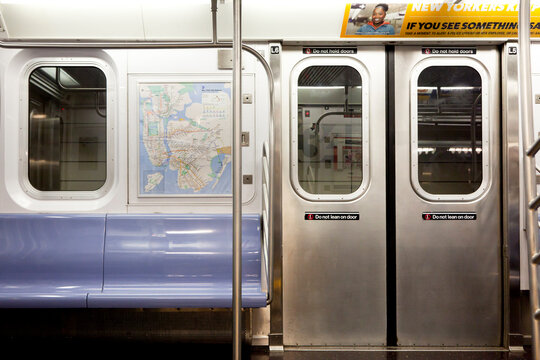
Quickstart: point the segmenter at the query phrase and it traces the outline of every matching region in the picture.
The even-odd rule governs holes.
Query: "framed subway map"
[[[138,119],[138,196],[231,196],[231,147],[232,143],[231,124],[232,115],[230,82],[219,81],[213,82],[145,82],[141,81],[137,83]]]

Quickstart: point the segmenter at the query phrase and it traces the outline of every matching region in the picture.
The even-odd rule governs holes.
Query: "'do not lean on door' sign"
[[[357,212],[306,212],[303,219],[310,221],[327,221],[325,220],[352,221],[359,220],[360,218],[359,213]]]
[[[422,219],[426,221],[438,220],[459,221],[466,221],[477,220],[477,214],[472,212],[463,213],[441,212],[423,212],[422,215]]]

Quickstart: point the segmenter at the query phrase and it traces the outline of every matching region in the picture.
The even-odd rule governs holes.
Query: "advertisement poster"
[[[481,3],[477,1],[466,0],[462,1],[403,3],[351,3],[346,6],[341,32],[341,38],[378,37],[404,37],[408,38],[437,37],[492,37],[517,38],[518,32],[518,3]],[[531,7],[531,37],[540,37],[540,3],[534,3]]]

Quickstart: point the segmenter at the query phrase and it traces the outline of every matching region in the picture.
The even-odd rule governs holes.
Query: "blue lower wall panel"
[[[98,291],[102,288],[103,272],[103,255],[105,228],[105,215],[53,215],[31,214],[1,214],[0,219],[0,307],[29,307],[33,308],[48,307],[86,307],[86,298],[88,293]]]

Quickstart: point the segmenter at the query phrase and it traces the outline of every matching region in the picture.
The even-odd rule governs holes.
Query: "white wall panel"
[[[128,92],[130,132],[129,139],[136,139],[129,144],[130,157],[129,162],[129,212],[165,212],[169,211],[210,213],[215,212],[230,213],[231,198],[204,197],[194,198],[178,196],[164,197],[141,197],[137,196],[138,172],[138,163],[137,152],[139,142],[138,127],[137,95],[134,91],[137,81],[171,81],[175,82],[190,81],[232,81],[232,70],[218,70],[218,49],[158,49],[156,50],[128,50],[128,69],[129,87]],[[268,84],[264,70],[253,56],[245,54],[243,65],[243,93],[253,94],[253,104],[244,104],[242,108],[242,130],[250,132],[250,147],[243,147],[243,174],[253,174],[253,184],[243,184],[243,212],[259,212],[261,205],[261,172],[262,144],[268,135]],[[266,52],[266,47],[260,47]]]
[[[57,49],[31,49],[19,50],[3,49],[0,53],[1,107],[0,132],[2,136],[0,150],[0,194],[1,212],[107,212],[112,213],[137,212],[230,212],[231,200],[210,204],[198,204],[178,198],[162,202],[132,203],[128,202],[128,170],[133,163],[137,166],[136,151],[128,158],[128,143],[130,138],[128,134],[128,109],[133,105],[128,98],[128,76],[146,75],[151,77],[170,78],[181,76],[202,80],[209,77],[232,80],[231,70],[217,70],[217,49],[121,50]],[[54,62],[77,63],[80,59],[95,59],[106,67],[108,94],[107,113],[108,117],[107,144],[103,138],[98,148],[93,146],[94,158],[107,159],[107,189],[96,194],[83,195],[66,193],[45,199],[28,193],[24,178],[25,138],[24,129],[27,123],[27,70],[37,61],[45,63]],[[248,53],[244,65],[244,83],[243,92],[253,94],[253,104],[244,104],[243,109],[243,129],[250,132],[250,146],[243,148],[243,174],[253,174],[253,185],[244,185],[244,211],[253,213],[260,212],[261,202],[262,144],[268,137],[268,84],[263,67]],[[71,130],[78,136],[94,136],[79,126],[72,126]],[[268,55],[268,46],[262,45],[257,49]],[[129,121],[137,121],[137,114],[132,114]],[[77,146],[73,152],[88,151]],[[66,169],[65,175],[75,175]]]
[[[0,133],[2,137],[0,153],[0,202],[2,206],[1,212],[7,213],[14,212],[100,212],[125,212],[127,201],[127,169],[125,165],[127,160],[126,83],[126,50],[109,51],[74,49],[37,49],[15,50],[3,49],[0,53],[1,85],[1,110]],[[24,164],[25,151],[22,146],[26,140],[24,129],[27,122],[26,105],[28,96],[27,92],[28,70],[37,61],[75,63],[86,59],[95,59],[107,76],[108,111],[107,170],[107,182],[105,191],[99,193],[80,196],[76,194],[63,193],[49,199],[42,199],[28,194],[29,188],[25,185]]]

